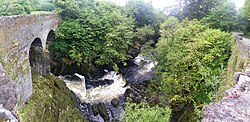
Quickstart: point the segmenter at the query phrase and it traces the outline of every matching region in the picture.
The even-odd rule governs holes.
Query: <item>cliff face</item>
[[[205,107],[204,112],[204,116],[202,122],[250,122],[250,67],[249,63],[250,53],[250,40],[242,37],[236,36],[236,40],[237,54],[238,55],[236,59],[235,65],[240,63],[238,62],[241,61],[242,67],[241,65],[242,70],[246,67],[244,72],[237,72],[234,74],[234,78],[231,82],[233,83],[233,87],[227,90],[226,91],[226,96],[221,100],[219,102],[213,103]]]

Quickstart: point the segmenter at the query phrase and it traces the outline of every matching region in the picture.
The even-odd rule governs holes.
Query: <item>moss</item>
[[[26,74],[30,69],[30,67],[28,66],[26,66],[26,62],[28,62],[28,59],[25,59],[20,65],[21,69],[21,73],[24,74]]]
[[[63,121],[70,122],[80,122],[84,121],[84,118],[77,106],[75,97],[72,92],[68,89],[63,81],[59,79],[52,75],[46,77],[32,74],[33,86],[33,93],[31,98],[25,106],[20,110],[18,112],[23,122],[30,121],[40,121],[51,122],[56,121],[65,122]]]
[[[11,75],[11,79],[15,81],[16,79],[17,81],[18,75],[18,74],[19,73],[15,72]]]

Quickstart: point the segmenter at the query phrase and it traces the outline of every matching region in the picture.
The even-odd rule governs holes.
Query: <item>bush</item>
[[[155,106],[151,107],[146,103],[142,103],[138,104],[134,103],[126,103],[125,110],[124,118],[126,122],[168,122],[170,117],[171,111],[169,107],[161,108],[163,107]]]

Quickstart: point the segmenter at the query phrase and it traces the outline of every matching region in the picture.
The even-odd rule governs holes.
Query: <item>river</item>
[[[124,111],[124,107],[125,99],[124,95],[127,89],[130,88],[130,84],[138,83],[138,84],[149,80],[154,77],[153,72],[154,67],[158,64],[156,62],[152,61],[140,54],[133,60],[133,65],[122,69],[121,74],[116,71],[110,71],[104,70],[107,72],[103,77],[91,80],[93,81],[87,82],[85,81],[85,77],[76,73],[73,75],[79,78],[79,80],[67,80],[67,78],[63,78],[67,86],[70,90],[74,92],[81,102],[81,108],[83,113],[90,121],[97,122],[103,122],[104,120],[100,113],[95,116],[94,113],[93,105],[98,105],[98,103],[104,103],[107,111],[106,112],[109,117],[107,118],[109,121],[122,120],[121,116]],[[116,106],[111,104],[111,101],[115,99],[120,104]]]

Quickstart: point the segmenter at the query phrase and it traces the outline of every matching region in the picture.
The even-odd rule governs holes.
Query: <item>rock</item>
[[[125,97],[127,97],[131,98],[133,102],[138,103],[146,101],[145,100],[143,97],[144,96],[139,95],[141,94],[139,93],[133,89],[132,88],[128,88],[125,93]]]
[[[250,66],[248,66],[248,67],[245,71],[246,75],[250,77]]]
[[[114,120],[111,121],[113,122],[122,122],[120,120],[116,119]]]
[[[243,74],[242,72],[235,72],[234,77],[233,83],[234,85],[238,83],[240,75],[244,75]]]
[[[6,110],[1,104],[0,106],[0,120],[3,121],[8,120],[6,121],[14,122],[18,122],[18,121],[14,115],[8,110]]]
[[[98,105],[97,104],[93,104],[92,107],[92,111],[95,117],[96,116],[97,116],[99,112],[98,107]]]
[[[86,86],[86,90],[87,89],[93,88],[93,86],[89,84],[87,84]]]
[[[119,100],[115,98],[111,100],[111,104],[115,107],[117,107],[119,104]]]
[[[80,82],[81,80],[82,79],[75,75],[66,75],[64,76],[65,80],[74,81]]]
[[[108,114],[107,111],[105,103],[101,102],[99,103],[98,104],[98,108],[100,116],[105,120],[103,121],[109,121],[109,119],[110,119]]]
[[[114,82],[114,80],[110,79],[104,79],[105,82],[109,85],[113,84]]]
[[[242,85],[240,84],[245,84],[246,82],[250,82],[250,77],[244,75],[240,75],[239,78],[238,83],[236,84]]]

